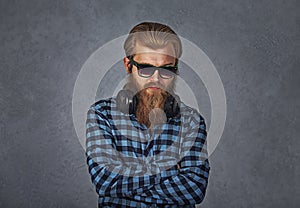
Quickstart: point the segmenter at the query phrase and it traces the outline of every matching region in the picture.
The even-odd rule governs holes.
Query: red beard
[[[164,107],[164,104],[168,95],[168,93],[164,90],[160,89],[156,90],[150,90],[146,88],[140,91],[137,96],[138,96],[138,104],[136,112],[136,117],[139,123],[144,124],[149,128],[150,126],[150,128],[155,124],[161,123],[165,122],[166,118],[166,117],[163,111]],[[160,109],[162,110],[157,110]]]
[[[166,99],[168,95],[168,91],[174,92],[175,87],[175,83],[176,77],[173,81],[170,86],[166,89],[162,86],[157,83],[149,83],[143,87],[145,88],[139,91],[138,92],[139,88],[136,83],[132,76],[128,76],[126,85],[124,87],[125,90],[131,91],[137,94],[138,98],[138,102],[136,112],[136,118],[140,124],[145,124],[148,128],[152,128],[153,124],[164,123],[166,120],[166,116],[164,112],[164,106]],[[161,89],[153,90],[146,87],[151,87],[151,86],[155,86]]]

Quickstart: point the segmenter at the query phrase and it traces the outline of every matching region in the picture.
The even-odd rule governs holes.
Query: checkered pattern
[[[204,120],[198,112],[182,103],[180,105],[180,115],[174,118],[169,118],[166,123],[156,125],[150,130],[144,125],[138,123],[134,115],[128,115],[117,111],[115,97],[110,99],[98,101],[90,107],[87,115],[86,128],[86,150],[87,162],[92,181],[99,196],[99,207],[194,207],[203,200],[208,182],[208,177],[210,169],[208,159],[206,141],[206,126]]]

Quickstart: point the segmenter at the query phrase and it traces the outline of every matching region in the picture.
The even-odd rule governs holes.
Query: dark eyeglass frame
[[[129,57],[130,63],[135,66],[137,67],[138,72],[139,76],[144,77],[142,78],[147,78],[152,77],[156,70],[158,70],[159,74],[159,76],[163,79],[170,79],[174,77],[176,75],[178,75],[178,64],[174,65],[176,66],[171,66],[167,65],[159,66],[157,67],[150,64],[143,64],[137,63],[137,62],[132,59],[134,58]],[[140,70],[146,68],[154,68],[153,73],[147,76],[140,74]],[[172,72],[172,76],[168,77],[165,77],[161,75],[161,70],[166,70]]]

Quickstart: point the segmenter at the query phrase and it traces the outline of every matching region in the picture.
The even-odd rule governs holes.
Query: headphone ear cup
[[[132,92],[128,90],[122,90],[120,91],[119,91],[117,96],[116,99],[117,109],[122,112],[126,114],[128,114],[132,113],[132,106],[133,104],[134,96],[133,92]]]
[[[167,118],[171,118],[175,117],[179,114],[180,110],[179,103],[180,105],[180,100],[179,96],[174,94],[174,95],[169,94],[164,105],[164,110],[166,114]]]
[[[136,111],[138,103],[138,99],[137,95],[134,95],[132,99],[132,102],[130,106],[129,111],[130,114],[134,114],[135,116],[136,112]]]

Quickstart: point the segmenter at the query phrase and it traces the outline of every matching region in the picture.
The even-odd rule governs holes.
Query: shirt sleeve
[[[208,182],[209,170],[210,170],[207,152],[206,138],[207,136],[205,123],[203,118],[199,115],[191,120],[190,125],[191,127],[183,139],[181,151],[181,160],[179,164],[180,167],[177,175],[170,177],[151,187],[145,187],[138,191],[141,191],[134,196],[134,199],[153,203],[157,203],[160,199],[164,199],[164,203],[171,204],[197,204],[201,203],[205,195]]]
[[[138,171],[143,171],[134,168],[138,167],[139,161],[131,156],[129,162],[124,161],[124,154],[121,158],[119,153],[115,148],[114,138],[111,127],[106,117],[105,112],[91,107],[87,113],[86,128],[86,150],[87,162],[92,181],[99,196],[120,197],[133,197],[133,192],[137,189],[144,185],[148,187],[157,183],[159,183],[160,177],[148,175],[134,177],[130,177],[127,175],[137,175]]]

